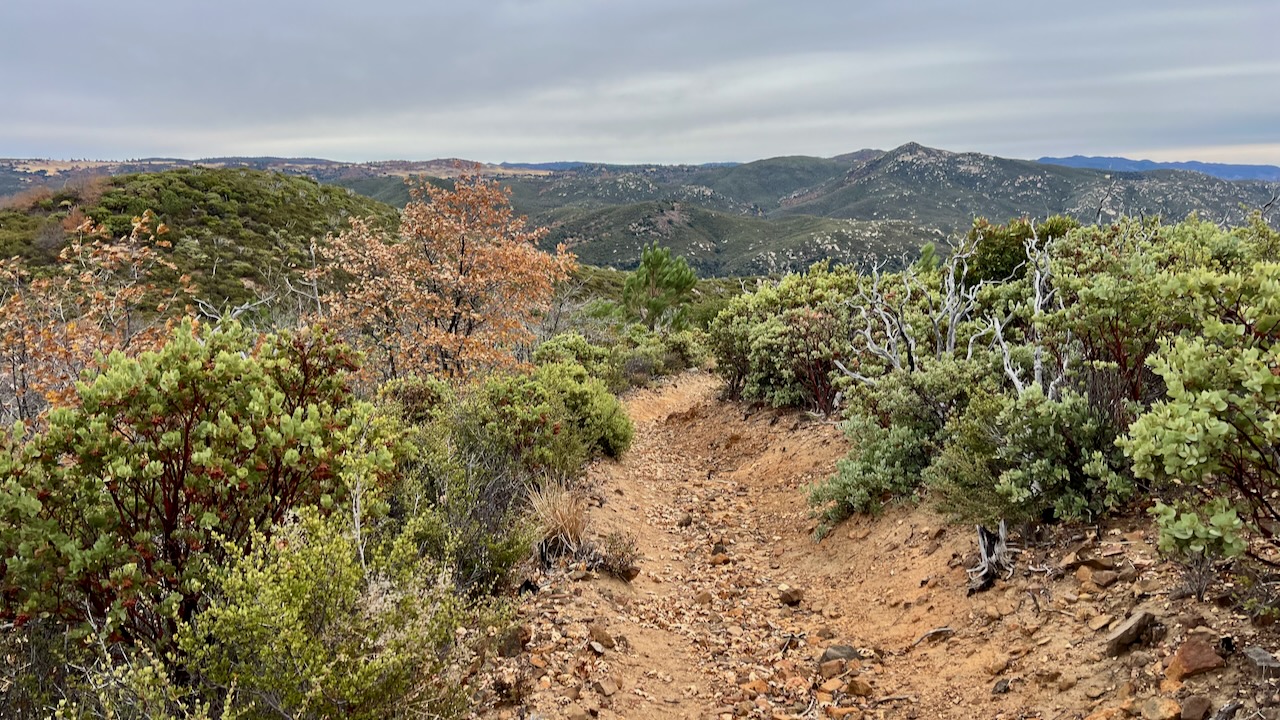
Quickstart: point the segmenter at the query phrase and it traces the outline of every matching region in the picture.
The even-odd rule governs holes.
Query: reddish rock
[[[1175,653],[1166,671],[1166,678],[1178,682],[1188,677],[1222,667],[1224,663],[1223,658],[1217,654],[1216,650],[1204,640],[1193,638],[1183,643]]]
[[[823,678],[831,678],[843,672],[845,668],[845,661],[837,659],[822,663],[818,669]]]

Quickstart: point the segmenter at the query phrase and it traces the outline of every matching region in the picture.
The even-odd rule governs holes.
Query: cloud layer
[[[492,161],[706,162],[792,154],[829,155],[908,142],[1017,157],[1082,153],[1280,164],[1280,48],[1273,36],[1280,10],[1275,0],[1078,2],[1066,3],[833,0],[781,3],[774,0],[482,0],[448,3],[417,0],[230,0],[202,3],[149,0],[9,0],[0,7],[0,70],[6,93],[0,108],[0,156],[119,158],[149,156],[304,155],[349,160],[455,157]]]

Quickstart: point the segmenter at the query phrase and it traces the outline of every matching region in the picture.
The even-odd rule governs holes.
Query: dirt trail
[[[1139,605],[1170,613],[1148,571],[1156,567],[1154,550],[1140,531],[1111,530],[1098,546],[1122,580],[1105,591],[1083,571],[1047,574],[1027,571],[983,594],[966,596],[965,556],[973,552],[972,528],[951,528],[927,509],[893,509],[878,518],[847,521],[817,544],[805,496],[808,485],[829,475],[848,448],[837,426],[797,413],[720,402],[713,376],[691,373],[626,398],[637,431],[634,446],[621,462],[598,462],[589,472],[588,487],[595,499],[590,518],[598,536],[618,529],[635,535],[644,559],[633,583],[582,572],[554,573],[519,609],[527,640],[491,671],[496,689],[481,714],[488,718],[823,718],[1081,718],[1093,711],[1123,705],[1137,714],[1140,701],[1191,690],[1158,685],[1162,659],[1157,651],[1107,658],[1102,644],[1107,631]],[[1218,627],[1227,620],[1210,607],[1192,623]],[[842,651],[854,658],[820,665],[821,656]]]

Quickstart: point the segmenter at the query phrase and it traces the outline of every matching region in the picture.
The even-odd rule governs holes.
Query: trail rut
[[[718,401],[716,378],[695,372],[625,398],[637,430],[634,445],[621,461],[598,462],[589,469],[586,486],[594,501],[589,515],[598,536],[615,530],[633,534],[643,555],[640,574],[632,583],[581,572],[551,573],[542,590],[522,601],[519,620],[529,633],[524,650],[492,670],[496,688],[479,714],[488,718],[821,718],[1079,718],[1104,705],[1152,691],[1130,660],[1105,658],[1101,647],[1108,625],[1148,598],[1136,588],[1111,593],[1073,576],[1047,577],[1028,571],[984,594],[966,596],[965,562],[973,550],[972,528],[954,528],[925,508],[892,508],[877,518],[854,518],[817,543],[806,497],[809,485],[830,475],[849,447],[836,425],[799,413]],[[1157,564],[1154,550],[1141,530],[1110,532],[1135,578]],[[833,646],[857,658],[820,666],[819,658]]]

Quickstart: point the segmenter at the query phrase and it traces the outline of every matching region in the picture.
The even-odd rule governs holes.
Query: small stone
[[[1115,569],[1116,563],[1114,559],[1110,557],[1095,556],[1083,560],[1082,565],[1096,571],[1111,571]]]
[[[784,585],[779,588],[778,598],[781,603],[788,606],[795,606],[799,605],[803,598],[803,590],[799,588],[792,588]]]
[[[594,622],[588,629],[589,635],[591,639],[606,649],[613,649],[616,645],[616,641],[603,625]]]
[[[566,720],[589,720],[590,717],[586,710],[575,704],[570,704],[565,710],[565,716]]]
[[[863,717],[861,709],[856,707],[833,707],[826,708],[827,715],[832,718],[842,718],[846,720],[857,720]]]
[[[677,522],[677,527],[684,528],[691,526],[693,522],[693,516],[689,513],[686,512],[681,516]]]
[[[1098,587],[1106,588],[1115,583],[1119,579],[1119,574],[1113,571],[1107,570],[1098,570],[1093,573],[1092,580]]]
[[[1089,629],[1098,632],[1112,623],[1114,619],[1112,615],[1106,614],[1101,614],[1091,619],[1088,623]]]
[[[702,605],[710,605],[713,600],[713,596],[711,592],[707,590],[703,590],[693,597],[694,601],[695,602]]]
[[[588,571],[582,569],[578,569],[573,571],[568,575],[571,580],[578,581],[586,579],[590,574]]]
[[[731,561],[728,555],[724,553],[719,553],[712,556],[710,560],[710,565],[717,566],[724,565],[730,563]]]
[[[592,689],[599,694],[605,697],[609,697],[618,692],[619,688],[616,682],[610,678],[603,678],[592,683]]]
[[[633,565],[621,571],[618,575],[621,579],[628,583],[634,581],[641,571],[639,567]]]
[[[829,693],[834,693],[840,690],[844,687],[844,681],[836,676],[827,680],[820,685],[820,690]]]
[[[831,678],[843,672],[845,668],[845,661],[837,659],[822,663],[819,665],[819,673],[824,678]]]
[[[1076,678],[1072,676],[1063,676],[1058,683],[1058,688],[1060,692],[1066,692],[1072,689],[1076,686],[1077,682]]]
[[[1181,717],[1182,709],[1180,705],[1172,699],[1157,697],[1152,697],[1141,705],[1141,715],[1144,720],[1177,720]]]
[[[1156,578],[1144,578],[1138,582],[1136,589],[1135,588],[1137,594],[1152,594],[1159,591],[1161,587],[1160,581]]]
[[[873,695],[874,691],[870,684],[866,681],[860,678],[855,677],[848,682],[847,687],[847,692],[851,695],[859,697],[869,697]]]
[[[1006,678],[997,681],[993,687],[992,692],[993,695],[1000,694],[1005,694],[1009,692],[1010,686],[1010,680]]]
[[[591,641],[588,646],[596,655],[604,655],[605,651],[605,647],[600,643],[595,641]]]
[[[856,649],[848,645],[834,645],[824,650],[819,661],[820,664],[829,662],[835,660],[843,660],[845,661],[861,659],[861,653]]]
[[[1209,714],[1212,708],[1211,701],[1206,696],[1197,695],[1189,697],[1182,705],[1181,720],[1204,720]]]
[[[1183,643],[1175,653],[1165,673],[1167,678],[1175,682],[1179,682],[1188,677],[1219,668],[1224,665],[1224,661],[1210,644],[1198,638],[1193,638]]]
[[[1107,654],[1114,657],[1119,655],[1140,638],[1144,632],[1155,623],[1156,619],[1154,615],[1147,611],[1137,611],[1118,627],[1107,637],[1106,644]]]
[[[1083,584],[1090,582],[1092,580],[1093,570],[1087,566],[1081,565],[1076,569],[1075,576],[1077,581]]]
[[[1244,654],[1251,665],[1261,678],[1266,679],[1280,677],[1280,662],[1273,654],[1258,646],[1252,646],[1244,649]]]
[[[823,626],[817,630],[817,635],[819,639],[828,640],[835,638],[835,633],[827,626]]]

